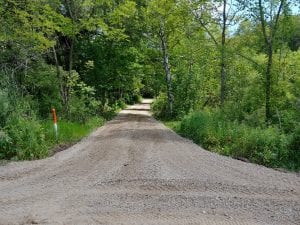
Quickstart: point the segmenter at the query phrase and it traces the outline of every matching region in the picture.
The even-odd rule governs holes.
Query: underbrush
[[[34,159],[46,157],[48,153],[45,137],[45,133],[42,127],[40,122],[34,118],[19,118],[14,116],[8,120],[7,125],[0,135],[0,159],[12,159],[17,160]]]
[[[56,145],[63,144],[73,143],[88,135],[92,130],[104,124],[105,120],[101,117],[93,117],[89,119],[84,123],[73,122],[65,120],[58,121],[58,136],[56,137],[54,132],[53,123],[50,119],[41,121],[36,119],[23,118],[19,118],[9,121],[8,125],[5,130],[0,132],[0,159],[23,160],[31,160],[44,158],[48,156]]]
[[[101,126],[104,124],[105,120],[101,117],[93,117],[89,119],[88,119],[86,123],[81,123],[64,120],[59,121],[58,124],[58,133],[57,137],[56,137],[53,126],[53,122],[51,120],[45,121],[44,121],[42,126],[45,131],[45,138],[49,151],[55,147],[56,145],[63,144],[73,143],[78,141],[82,138],[86,136],[92,131],[96,128]]]
[[[183,136],[193,140],[196,143],[208,150],[212,151],[235,158],[246,158],[252,162],[264,165],[270,167],[280,167],[295,170],[300,170],[300,154],[299,150],[300,130],[292,135],[285,134],[276,127],[251,127],[245,124],[238,122],[230,121],[224,117],[221,112],[214,112],[204,111],[190,114],[186,116],[179,122],[168,122],[165,124]]]

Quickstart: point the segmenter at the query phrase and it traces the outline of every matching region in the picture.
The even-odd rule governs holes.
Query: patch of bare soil
[[[51,156],[52,156],[57,153],[65,150],[76,144],[78,142],[68,142],[70,143],[65,143],[56,145],[51,151]]]

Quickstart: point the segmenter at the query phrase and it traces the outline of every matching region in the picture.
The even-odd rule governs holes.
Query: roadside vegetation
[[[259,126],[255,127],[248,125],[243,122],[233,121],[225,117],[223,113],[212,111],[193,112],[177,121],[166,121],[165,124],[172,129],[181,135],[190,139],[201,146],[205,149],[224,155],[229,156],[244,161],[251,162],[275,168],[283,168],[298,171],[300,163],[299,150],[299,129],[292,134],[288,134],[284,133],[276,126],[263,127]]]

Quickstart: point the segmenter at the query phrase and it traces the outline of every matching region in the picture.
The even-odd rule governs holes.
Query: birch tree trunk
[[[161,42],[161,46],[163,57],[163,64],[165,72],[167,86],[167,90],[168,104],[170,114],[172,117],[173,111],[173,103],[172,84],[172,76],[170,68],[169,57],[168,48],[168,44],[166,38],[165,32],[164,32],[163,28],[161,28],[159,34]]]

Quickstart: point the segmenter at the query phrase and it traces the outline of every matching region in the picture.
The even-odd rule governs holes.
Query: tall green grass
[[[51,120],[45,121],[43,123],[43,127],[45,131],[45,136],[46,142],[51,143],[56,143],[73,142],[77,141],[83,137],[87,135],[94,129],[99,126],[103,125],[105,120],[103,118],[99,117],[94,117],[90,119],[85,123],[81,123],[73,122],[65,120],[62,120],[58,122],[58,135],[57,139],[54,132],[53,123]]]
[[[58,121],[58,137],[55,136],[52,120],[38,120],[34,118],[25,118],[15,117],[10,120],[9,123],[5,130],[0,132],[0,159],[25,160],[30,160],[44,158],[52,154],[55,147],[62,144],[66,145],[74,143],[86,136],[95,128],[103,125],[105,121],[102,117],[93,117],[89,119],[84,123],[73,122],[64,120]]]
[[[270,167],[282,167],[294,170],[299,170],[300,166],[300,152],[295,149],[295,144],[290,144],[295,142],[295,138],[283,133],[276,127],[251,127],[245,124],[232,121],[230,121],[224,117],[221,112],[214,112],[204,111],[190,114],[186,116],[179,122],[169,122],[165,124],[183,136],[193,140],[196,143],[208,150],[216,152],[225,155],[231,156],[235,158],[244,158],[248,159],[252,162],[264,165]]]
[[[71,122],[71,121],[64,120],[58,121],[58,136],[56,137],[53,126],[53,122],[51,120],[45,121],[43,123],[43,128],[45,132],[45,139],[48,150],[51,155],[51,149],[53,149],[56,145],[65,144],[69,144],[74,143],[78,141],[89,134],[92,131],[96,128],[101,126],[105,123],[105,119],[101,117],[93,117],[89,119],[88,119],[86,123]]]

